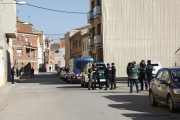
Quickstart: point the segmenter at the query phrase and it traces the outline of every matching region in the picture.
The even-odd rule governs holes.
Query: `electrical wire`
[[[82,12],[73,12],[63,11],[51,9],[37,6],[35,5],[29,4],[25,4],[32,7],[35,7],[41,9],[52,11],[66,13],[79,14],[86,14],[88,13]]]

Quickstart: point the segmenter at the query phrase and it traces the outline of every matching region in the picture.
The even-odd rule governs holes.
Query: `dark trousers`
[[[106,78],[106,89],[109,88],[109,81],[111,85],[111,89],[113,85],[112,80],[112,75],[107,75]]]
[[[151,74],[147,75],[148,86],[149,84],[150,86],[150,82],[152,78],[152,74]]]
[[[144,82],[145,80],[145,85],[147,90],[147,75],[145,73],[141,73],[140,76],[141,88],[142,91],[144,88]]]
[[[116,87],[116,76],[114,75],[112,75],[112,82],[114,86],[115,89]]]
[[[139,91],[138,80],[136,79],[130,79],[130,85],[131,83],[130,88],[130,92],[133,92],[133,85],[135,82],[136,86],[136,89],[138,93]]]
[[[96,79],[98,81],[99,87],[100,89],[101,87],[100,81],[99,74],[94,74],[93,76],[94,80],[93,84],[94,82],[94,88],[96,88]]]
[[[128,82],[128,88],[130,85],[130,79],[128,78],[127,84]]]
[[[88,75],[89,80],[88,89],[90,89],[92,87],[93,90],[94,88],[92,84],[92,75]]]
[[[31,77],[35,78],[34,77],[34,73],[31,73]]]
[[[12,83],[14,83],[14,73],[11,77]]]

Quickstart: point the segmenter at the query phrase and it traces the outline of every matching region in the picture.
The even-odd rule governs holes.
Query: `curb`
[[[149,93],[144,91],[139,91],[139,93],[146,95],[149,95]],[[130,88],[116,87],[118,88],[126,90],[130,90]],[[133,90],[133,92],[138,92],[136,90]]]

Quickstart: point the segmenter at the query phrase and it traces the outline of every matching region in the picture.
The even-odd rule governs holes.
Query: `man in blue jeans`
[[[128,78],[130,79],[130,85],[131,83],[130,89],[130,93],[134,92],[133,91],[133,83],[137,84],[136,85],[137,94],[138,92],[139,94],[138,80],[138,66],[137,66],[135,61],[133,62],[132,63],[129,68],[129,74]]]

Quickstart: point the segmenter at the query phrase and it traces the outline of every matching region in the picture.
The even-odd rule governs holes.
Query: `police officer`
[[[144,60],[142,60],[140,64],[140,69],[139,67],[140,75],[139,73],[140,77],[139,75],[141,84],[141,89],[139,90],[144,90],[144,80],[145,82],[145,88],[147,91],[147,76],[145,70],[146,72],[146,65]]]
[[[114,63],[110,64],[112,65],[112,82],[114,86],[114,89],[116,89],[116,71],[115,64]]]
[[[94,71],[93,75],[94,81],[94,87],[96,90],[96,80],[97,80],[99,85],[99,89],[102,89],[100,82],[99,71],[98,73],[99,69],[97,65],[96,67],[96,62],[94,62],[92,67],[92,71]]]
[[[151,64],[151,60],[148,60],[147,62],[147,66],[146,71],[148,84],[150,84],[150,80],[152,79],[152,75],[153,67]]]
[[[86,71],[88,75],[89,80],[88,89],[89,90],[91,90],[91,86],[93,90],[95,90],[92,84],[92,77],[93,73],[92,68],[92,64],[89,64],[89,68],[88,66]]]
[[[104,73],[106,77],[106,88],[103,90],[107,90],[109,86],[109,81],[111,85],[111,89],[109,90],[112,90],[112,85],[113,87],[112,80],[112,68],[111,68],[109,63],[108,62],[107,67],[104,72]]]

